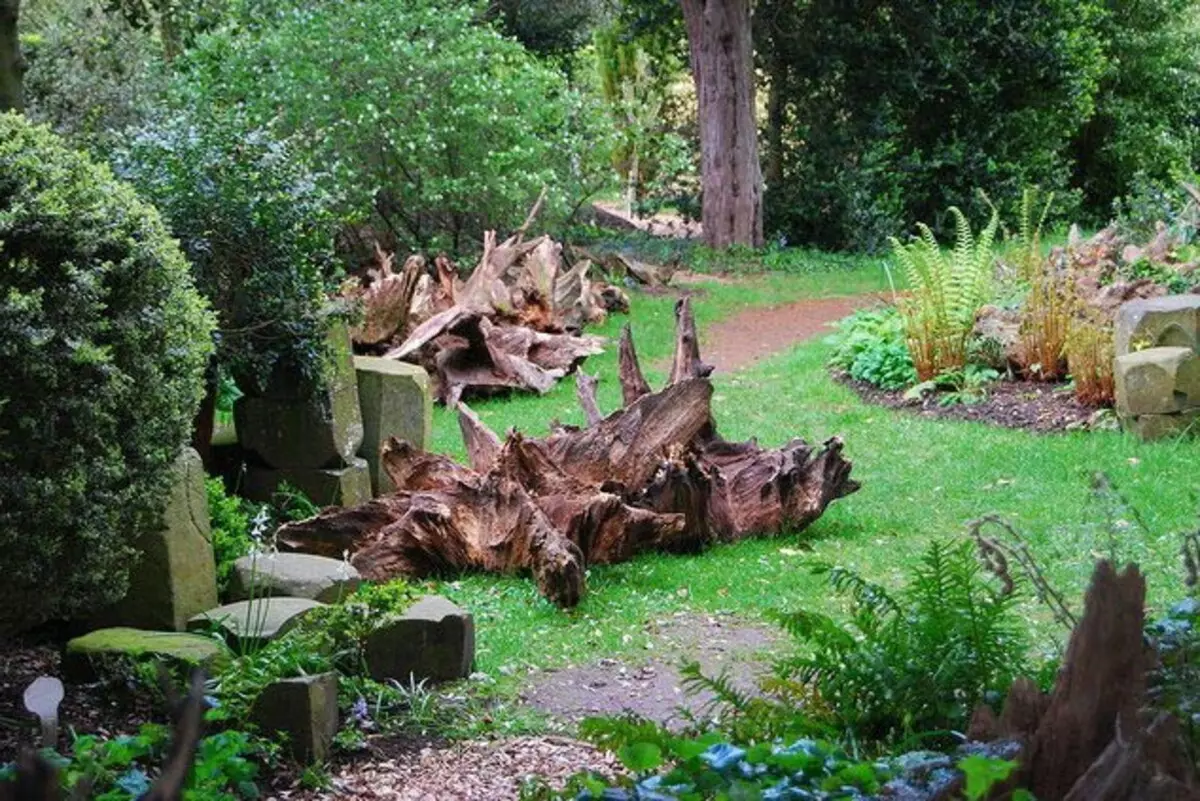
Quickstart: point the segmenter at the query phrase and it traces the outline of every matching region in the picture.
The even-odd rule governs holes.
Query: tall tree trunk
[[[763,240],[762,203],[763,184],[759,158],[755,112],[755,87],[751,33],[751,0],[681,0],[689,40],[690,62],[698,100],[703,196],[702,221],[706,243],[714,247],[726,247],[733,244],[760,246]]]
[[[17,28],[20,0],[0,0],[0,112],[12,109],[19,111],[24,109],[22,84],[22,75],[24,66],[21,56]]]

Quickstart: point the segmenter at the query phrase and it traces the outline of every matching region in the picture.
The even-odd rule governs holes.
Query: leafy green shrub
[[[905,340],[904,323],[895,307],[861,310],[838,322],[838,332],[827,340],[836,347],[829,365],[844,370],[855,380],[865,381],[886,390],[896,390],[910,385],[918,379]]]
[[[985,579],[968,542],[951,545],[934,542],[924,554],[906,586],[895,594],[847,569],[820,564],[816,572],[826,576],[832,589],[851,598],[852,612],[847,625],[822,614],[802,611],[779,615],[780,621],[803,647],[802,653],[777,664],[776,674],[812,686],[820,700],[814,712],[825,710],[836,729],[866,743],[890,743],[912,735],[935,736],[963,729],[976,705],[1007,689],[1025,666],[1023,624],[1015,609],[1017,594],[994,589]]]
[[[1072,154],[1076,164],[1076,178],[1083,191],[1085,202],[1099,222],[1106,220],[1113,199],[1140,195],[1152,185],[1175,191],[1179,180],[1192,174],[1200,164],[1200,130],[1194,112],[1200,100],[1200,27],[1194,0],[1141,0],[1135,3],[1104,3],[1095,31],[1103,40],[1107,65],[1096,90],[1094,114],[1074,136]]]
[[[59,770],[63,789],[68,791],[85,781],[90,788],[90,797],[114,801],[130,801],[142,797],[150,789],[156,770],[170,758],[171,730],[160,724],[144,724],[136,734],[107,738],[90,735],[74,736],[70,752],[64,755],[43,751],[49,762]],[[265,743],[241,731],[226,730],[201,739],[184,791],[184,799],[256,799],[261,795],[255,782],[259,772],[259,761],[272,753],[272,749]],[[15,773],[15,765],[0,766],[0,783],[10,780]]]
[[[26,114],[32,120],[46,123],[77,146],[95,151],[108,149],[117,140],[124,129],[142,121],[150,105],[164,87],[164,71],[160,68],[161,50],[150,32],[134,28],[119,16],[108,13],[102,0],[60,0],[35,4],[22,10],[23,48],[30,67],[25,77]]]
[[[1122,69],[1124,53],[1117,47],[1108,52],[1097,22],[1113,4],[1094,1],[1057,0],[1029,5],[1013,2],[983,5],[962,0],[934,4],[825,0],[803,3],[763,0],[755,11],[755,49],[772,91],[765,158],[767,231],[783,233],[793,242],[840,248],[880,249],[912,219],[928,220],[940,234],[953,227],[940,211],[954,204],[973,215],[986,210],[972,195],[981,187],[1005,207],[1018,200],[1023,187],[1033,182],[1060,194],[1062,215],[1073,213],[1071,143],[1091,114],[1101,74]]]
[[[990,220],[976,239],[965,216],[956,206],[949,209],[956,222],[956,241],[952,250],[943,251],[930,228],[922,223],[918,223],[919,237],[907,245],[891,238],[894,253],[907,278],[912,291],[899,305],[911,357],[919,379],[926,382],[944,371],[965,368],[968,343],[979,310],[988,301],[993,278],[995,256],[992,248],[999,224],[998,213],[993,209]]]
[[[158,525],[174,461],[189,435],[201,392],[203,369],[211,351],[212,321],[192,283],[185,260],[155,212],[106,169],[65,147],[50,131],[11,114],[0,116],[0,460],[5,476],[0,483],[0,552],[4,552],[7,579],[0,594],[0,633],[87,611],[123,597],[133,562],[131,544],[139,533]]]
[[[356,0],[335,4],[294,3],[261,28],[231,28],[203,38],[177,62],[182,75],[175,88],[175,104],[182,108],[242,108],[255,126],[277,119],[282,131],[300,136],[344,191],[349,215],[373,214],[373,223],[406,248],[463,250],[477,247],[483,230],[518,226],[544,185],[549,188],[545,216],[564,211],[569,197],[587,177],[589,165],[607,168],[604,141],[609,132],[598,107],[571,90],[562,75],[480,21],[483,3],[424,0]]]
[[[223,593],[230,581],[235,561],[253,551],[254,546],[253,528],[254,506],[243,499],[227,494],[222,478],[217,477],[207,478],[205,483],[210,516],[210,529],[216,564],[218,588]]]
[[[219,317],[218,359],[246,391],[260,390],[275,370],[319,379],[324,362],[329,307],[326,298],[339,273],[334,257],[335,201],[300,157],[300,142],[276,137],[270,130],[253,124],[242,112],[209,110],[171,115],[153,120],[131,134],[113,156],[117,171],[158,207],[192,263],[198,288],[209,298]]]

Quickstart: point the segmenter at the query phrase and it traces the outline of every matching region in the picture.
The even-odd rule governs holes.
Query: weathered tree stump
[[[620,374],[626,406],[604,417],[595,398],[595,378],[579,376],[577,391],[588,422],[584,428],[560,426],[542,440],[511,432],[503,441],[467,407],[459,403],[459,419],[470,467],[394,439],[385,443],[380,461],[398,491],[355,508],[328,510],[311,519],[283,526],[278,541],[298,550],[331,555],[352,552],[352,562],[365,578],[419,577],[473,570],[506,573],[531,570],[543,595],[563,608],[577,604],[585,592],[584,575],[588,565],[625,561],[643,551],[697,551],[710,543],[799,531],[819,517],[830,502],[858,490],[836,437],[817,449],[797,439],[778,449],[764,449],[754,442],[728,443],[717,436],[712,416],[710,368],[701,361],[693,316],[686,298],[677,305],[677,344],[672,379],[663,390],[653,393],[640,370],[630,331],[622,336]]]

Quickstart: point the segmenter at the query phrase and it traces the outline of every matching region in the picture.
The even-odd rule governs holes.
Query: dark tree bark
[[[18,34],[18,23],[20,0],[0,0],[0,112],[11,110],[22,111],[24,107],[23,96],[23,77],[24,65],[21,55]]]
[[[755,112],[755,84],[751,35],[751,0],[681,0],[689,41],[690,63],[697,95],[702,169],[702,224],[707,245],[721,248],[736,244],[758,247],[763,241],[762,193],[763,183],[759,158]]]

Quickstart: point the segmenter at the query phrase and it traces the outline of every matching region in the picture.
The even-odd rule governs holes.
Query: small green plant
[[[826,343],[834,345],[834,352],[830,359],[830,365],[846,371],[853,379],[867,382],[886,390],[901,389],[914,383],[918,377],[905,341],[904,323],[895,307],[888,306],[876,309],[866,309],[858,311],[838,323],[837,333],[827,338]]]
[[[993,246],[999,223],[998,214],[993,210],[990,220],[976,239],[964,214],[955,206],[949,209],[956,222],[956,241],[952,250],[944,251],[927,225],[918,223],[919,236],[909,244],[903,244],[893,236],[890,240],[896,259],[902,268],[911,288],[911,294],[901,299],[899,307],[904,322],[908,347],[919,379],[926,382],[946,370],[965,368],[967,344],[979,310],[988,300],[993,278],[995,256]]]
[[[940,406],[947,407],[958,405],[974,405],[985,399],[987,385],[999,379],[1000,374],[992,368],[969,364],[965,368],[945,371],[933,379],[914,385],[903,395],[907,399],[920,399],[931,393],[939,393],[938,402]]]
[[[652,723],[631,718],[589,720],[583,734],[616,754],[627,775],[614,780],[596,774],[582,773],[571,778],[562,792],[555,792],[543,782],[532,781],[522,788],[522,801],[549,801],[553,799],[575,799],[581,801],[633,801],[640,799],[812,798],[816,801],[849,800],[876,793],[895,772],[887,762],[871,762],[855,759],[831,743],[805,738],[786,745],[768,743],[746,746],[731,745],[715,732],[698,736],[676,735]]]
[[[934,542],[922,557],[905,587],[895,595],[851,570],[824,564],[815,565],[815,572],[826,577],[832,590],[851,598],[851,617],[844,625],[823,614],[802,611],[778,615],[778,619],[803,647],[801,653],[776,664],[776,675],[811,685],[835,728],[862,743],[890,744],[914,736],[945,742],[949,731],[962,730],[975,706],[991,694],[1004,691],[1025,667],[1026,640],[1015,606],[1018,595],[1013,585],[995,589],[985,578],[968,542],[949,544]]]
[[[130,801],[144,796],[151,788],[154,771],[168,758],[172,731],[161,724],[145,724],[134,734],[107,738],[94,735],[75,736],[66,755],[47,750],[41,753],[58,771],[63,790],[68,792],[80,786],[89,787],[89,797],[113,801]],[[275,749],[270,744],[243,731],[225,730],[201,739],[182,797],[190,801],[205,799],[256,799],[261,797],[257,782],[261,763],[274,761]],[[0,785],[12,779],[15,774],[15,765],[0,766]]]
[[[301,625],[304,629],[319,632],[331,639],[347,673],[361,672],[367,637],[381,625],[404,613],[419,597],[411,586],[400,578],[383,583],[365,583],[341,602],[312,612],[304,618]]]
[[[984,801],[993,789],[1007,780],[1019,766],[1016,761],[1000,759],[979,754],[975,754],[959,759],[955,767],[964,775],[964,795],[967,801]],[[1032,795],[1027,790],[1017,789],[1011,797],[1013,801],[1034,801]]]
[[[285,522],[303,520],[316,516],[321,511],[321,507],[311,499],[304,491],[285,481],[280,484],[272,497],[272,502],[277,518]]]
[[[268,685],[278,680],[328,672],[333,670],[338,657],[331,637],[317,629],[300,627],[278,638],[238,656],[209,683],[209,693],[217,700],[217,705],[209,710],[206,717],[211,722],[221,722],[240,727],[248,727],[250,713],[255,700]]]

